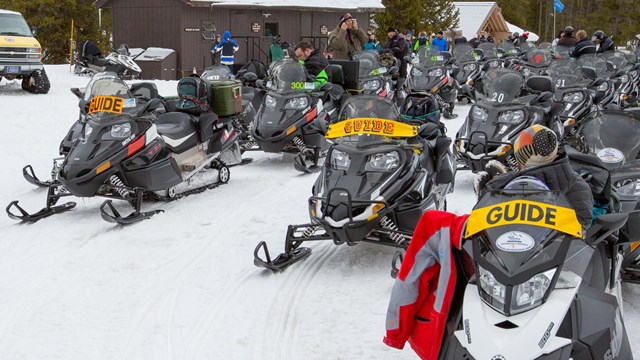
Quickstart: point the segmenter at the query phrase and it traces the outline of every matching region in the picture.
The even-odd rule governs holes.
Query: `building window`
[[[272,22],[265,22],[264,25],[264,36],[275,36],[279,34],[279,28],[278,23]]]
[[[216,28],[213,22],[209,21],[204,21],[202,24],[202,35],[204,40],[207,40],[211,41],[215,38],[215,34]]]

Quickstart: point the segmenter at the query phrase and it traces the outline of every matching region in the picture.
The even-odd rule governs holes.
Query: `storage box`
[[[212,99],[211,105],[214,112],[220,116],[229,116],[241,113],[242,111],[242,82],[239,80],[223,80],[219,81],[211,81],[211,94],[212,92],[211,101]]]

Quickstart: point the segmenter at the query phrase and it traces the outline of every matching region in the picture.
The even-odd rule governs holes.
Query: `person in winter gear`
[[[417,225],[403,260],[401,268],[393,287],[386,317],[386,335],[383,340],[384,344],[402,350],[407,340],[420,359],[436,359],[440,350],[447,320],[453,299],[458,271],[474,271],[470,269],[457,269],[453,254],[462,248],[463,232],[468,215],[457,216],[451,213],[434,210],[427,210]]]
[[[564,31],[564,33],[563,37],[559,39],[557,45],[562,46],[574,47],[577,43],[577,38],[576,40],[573,36],[574,29],[570,26],[567,26]]]
[[[597,48],[597,53],[601,53],[612,50],[615,50],[614,44],[612,39],[606,35],[603,31],[599,30],[594,33],[592,40],[593,42],[599,45],[598,50]]]
[[[370,27],[367,32],[369,39],[365,45],[364,46],[364,50],[374,50],[379,52],[381,48],[379,41],[377,41],[375,33],[372,28],[371,30]]]
[[[221,36],[217,35],[211,46],[211,56],[212,66],[216,66],[220,65],[220,53],[216,51],[217,44],[218,45],[221,41]]]
[[[358,27],[357,20],[352,17],[350,13],[345,13],[340,19],[338,26],[328,35],[328,51],[332,53],[332,58],[337,59],[350,60],[352,54],[361,51],[368,40],[367,33]]]
[[[440,31],[437,34],[435,40],[434,38],[431,45],[436,46],[441,50],[439,51],[448,51],[449,49],[447,40],[443,38],[443,33],[444,32]]]
[[[227,65],[230,69],[233,74],[234,55],[239,49],[238,45],[232,37],[230,31],[226,31],[223,33],[223,37],[222,41],[217,44],[214,51],[222,53],[220,55],[221,64]]]
[[[405,38],[407,45],[408,54],[410,57],[413,51],[414,43],[415,42],[411,34],[410,33],[406,35]]]
[[[541,125],[534,125],[523,130],[514,143],[514,154],[521,171],[507,173],[494,178],[478,189],[479,197],[488,191],[500,189],[517,177],[525,175],[536,177],[544,182],[552,189],[564,193],[575,211],[580,222],[585,229],[591,226],[593,215],[593,195],[589,186],[571,166],[565,153],[559,153],[558,142],[555,132],[548,128]]]
[[[417,52],[417,48],[424,47],[428,50],[430,46],[429,40],[425,31],[423,31],[419,33],[419,37],[415,41],[413,50]]]
[[[388,38],[389,38],[384,47],[384,49],[393,53],[394,57],[400,60],[399,78],[406,79],[407,75],[407,62],[405,58],[408,52],[407,49],[407,44],[403,36],[399,34],[397,30],[393,27],[388,27]]]
[[[576,33],[576,37],[578,41],[574,49],[571,54],[572,57],[577,58],[585,54],[592,54],[596,53],[596,48],[594,44],[588,39],[587,34],[585,30],[580,30]]]
[[[300,63],[305,69],[316,90],[321,88],[324,84],[328,82],[331,76],[331,70],[327,59],[319,49],[314,49],[310,43],[303,41],[297,44],[295,48],[295,53]]]
[[[285,52],[282,46],[282,40],[279,34],[273,38],[273,41],[269,48],[270,50],[270,62],[272,62],[280,60],[284,58],[285,56]]]
[[[559,40],[563,37],[564,33],[564,30],[560,30],[556,38],[552,41],[552,47],[555,48],[558,44]]]

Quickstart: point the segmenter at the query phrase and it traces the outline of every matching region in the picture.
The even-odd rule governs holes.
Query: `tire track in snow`
[[[315,252],[295,268],[287,269],[284,274],[285,278],[275,292],[269,308],[262,333],[262,350],[261,354],[255,354],[254,358],[271,359],[275,360],[290,359],[296,339],[297,327],[298,307],[301,303],[303,298],[313,279],[332,255],[338,251],[338,246],[326,243],[314,248]],[[272,335],[273,339],[266,336]]]

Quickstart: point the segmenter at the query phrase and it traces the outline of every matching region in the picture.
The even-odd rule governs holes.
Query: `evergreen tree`
[[[423,31],[430,33],[452,29],[457,27],[459,22],[459,13],[455,7],[452,0],[428,0],[425,2],[410,0],[383,0],[382,2],[385,7],[385,11],[374,15],[374,21],[378,26],[377,35],[379,39],[388,39],[387,30],[389,26],[395,27],[398,31],[405,32],[410,31],[416,33]]]
[[[110,17],[108,13],[103,12],[103,27],[102,32],[98,27],[98,11],[91,0],[0,0],[0,8],[20,12],[25,18],[29,25],[37,28],[36,36],[46,54],[45,63],[69,63],[71,20],[74,19],[74,40],[78,43],[82,40],[89,39],[95,41],[104,52],[108,52],[110,48],[109,41],[111,25]]]
[[[425,14],[420,31],[425,31],[429,34],[441,31],[453,30],[459,27],[459,12],[451,0],[429,0],[424,2]]]

